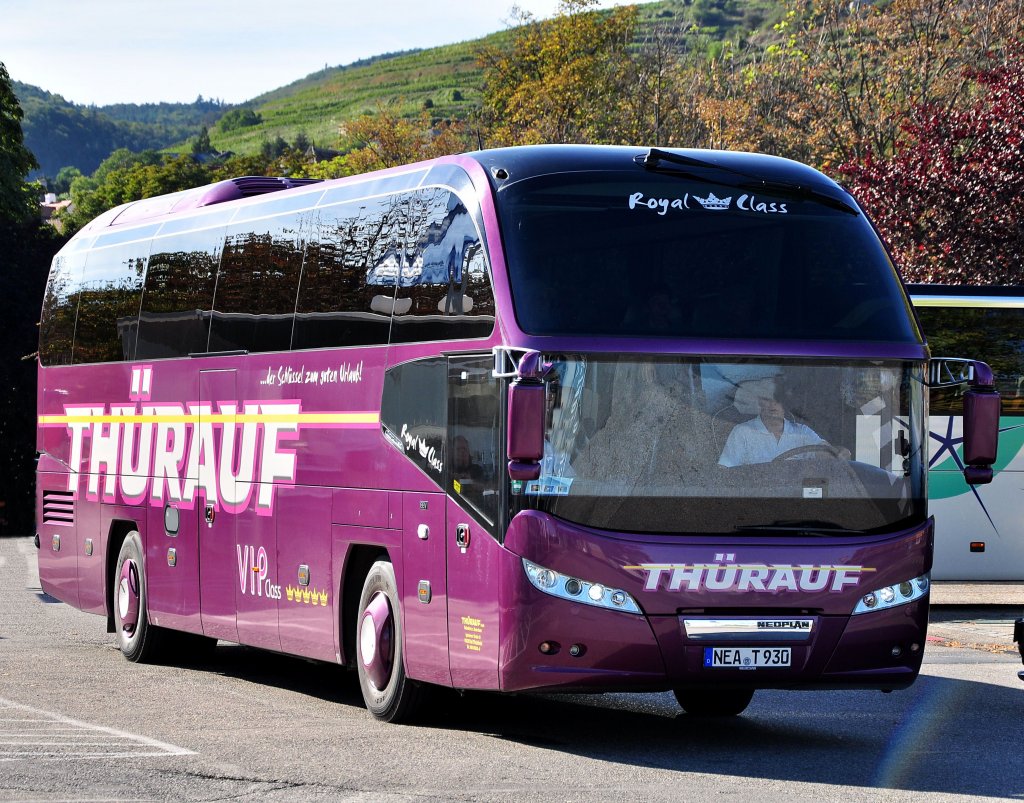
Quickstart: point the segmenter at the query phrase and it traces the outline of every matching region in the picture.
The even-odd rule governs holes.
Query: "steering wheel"
[[[791,459],[805,454],[814,453],[824,453],[836,459],[843,459],[841,450],[825,442],[818,442],[820,443],[809,444],[793,448],[786,451],[775,457],[771,462],[779,462]]]

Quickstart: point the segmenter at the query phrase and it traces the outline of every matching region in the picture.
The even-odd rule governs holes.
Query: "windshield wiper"
[[[752,191],[763,191],[772,195],[792,197],[797,199],[814,201],[846,213],[856,216],[860,214],[857,209],[840,199],[826,194],[805,185],[780,181],[756,179],[752,181],[735,185],[739,189],[744,189]]]
[[[815,521],[796,521],[790,522],[780,521],[770,525],[747,525],[735,527],[736,532],[796,532],[813,535],[826,535],[845,534],[856,535],[865,534],[863,530],[846,528],[827,523]]]
[[[673,165],[722,171],[747,179],[755,179],[755,177],[728,167],[685,155],[665,151],[652,147],[647,154],[635,156],[634,161],[648,170],[670,174],[677,177],[683,177],[706,183],[716,183],[721,184],[725,182],[696,173],[662,165],[664,161]]]
[[[649,170],[656,170],[707,183],[718,183],[751,191],[762,191],[774,195],[814,201],[854,216],[861,214],[856,208],[842,200],[802,184],[780,180],[763,179],[749,173],[708,161],[651,147],[647,154],[635,157],[636,162]],[[746,180],[742,183],[714,180],[691,172],[674,169],[668,170],[660,163],[664,162],[682,166],[718,170]]]
[[[651,147],[647,154],[635,157],[635,161],[650,169],[658,167],[660,162],[667,162],[685,166],[707,168],[722,170],[739,175],[745,175],[731,168],[723,167],[712,162],[681,154],[674,153]],[[754,177],[746,175],[747,179]]]

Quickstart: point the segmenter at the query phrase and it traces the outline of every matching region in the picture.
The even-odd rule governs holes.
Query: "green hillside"
[[[482,76],[475,54],[483,41],[493,41],[503,33],[479,40],[381,58],[369,64],[327,69],[241,105],[259,114],[263,123],[225,132],[218,125],[210,130],[211,143],[219,149],[248,154],[258,150],[262,142],[280,136],[291,143],[301,131],[317,145],[330,146],[336,144],[343,121],[378,109],[379,105],[398,104],[403,113],[416,114],[429,99],[432,106],[431,113],[438,118],[465,118],[480,104]]]
[[[24,83],[14,82],[14,90],[24,114],[23,129],[25,145],[32,151],[40,165],[42,175],[54,177],[63,166],[75,166],[84,174],[90,174],[116,148],[126,148],[136,152],[150,149],[161,149],[194,135],[205,125],[213,125],[229,107],[218,102],[199,99],[191,104],[121,104],[103,107],[90,107],[68,102],[63,97]]]
[[[378,58],[367,63],[327,69],[241,104],[261,116],[261,124],[225,132],[216,127],[209,133],[214,147],[244,154],[258,150],[262,142],[279,136],[291,143],[301,131],[317,145],[328,147],[336,144],[344,121],[375,110],[381,105],[396,104],[403,114],[415,115],[429,103],[431,116],[440,119],[467,118],[480,104],[484,76],[476,58],[481,48],[500,44],[509,34],[505,30],[477,40]],[[780,4],[767,0],[662,0],[638,5],[639,17],[636,39],[637,47],[657,34],[667,38],[677,50],[693,49],[717,53],[725,40],[734,40],[768,30],[783,14]]]
[[[14,88],[24,111],[25,142],[40,163],[44,175],[53,177],[61,167],[74,166],[87,175],[117,147],[137,151],[152,149],[188,151],[188,141],[207,126],[213,147],[243,155],[258,152],[263,143],[281,138],[290,143],[301,133],[319,147],[338,146],[344,122],[388,105],[411,117],[427,107],[435,119],[466,119],[480,106],[484,76],[476,58],[481,48],[501,43],[510,33],[504,30],[480,39],[422,50],[383,55],[345,66],[325,69],[234,107],[200,98],[193,104],[121,104],[99,107],[84,107],[25,83]],[[721,50],[723,43],[769,31],[783,11],[773,0],[662,0],[638,5],[637,47],[658,34],[680,52],[688,50],[712,54]],[[240,119],[253,124],[233,127],[217,122],[233,110],[236,126]]]

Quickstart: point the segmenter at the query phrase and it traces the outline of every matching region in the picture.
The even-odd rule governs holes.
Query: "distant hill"
[[[24,113],[23,126],[25,143],[40,164],[42,175],[53,177],[64,166],[75,166],[84,174],[91,174],[114,149],[127,148],[136,152],[149,149],[161,149],[195,135],[203,125],[212,126],[230,107],[218,102],[199,99],[193,104],[120,104],[101,107],[83,106],[66,101],[63,97],[21,82],[14,82],[13,88]]]
[[[34,86],[15,82],[14,89],[24,111],[25,142],[40,163],[42,174],[53,177],[63,166],[74,166],[88,175],[114,150],[122,147],[135,151],[184,147],[206,125],[215,148],[243,154],[257,152],[263,143],[280,137],[293,143],[300,132],[318,146],[333,147],[344,122],[385,105],[396,105],[403,114],[414,115],[425,107],[438,119],[465,119],[480,105],[484,78],[476,57],[482,46],[500,43],[510,32],[504,31],[476,40],[427,49],[386,54],[347,65],[322,70],[233,107],[199,97],[194,104],[121,104],[99,107],[78,106]],[[677,48],[715,52],[727,38],[734,41],[770,29],[783,12],[774,0],[663,0],[641,4],[637,45],[659,31]],[[220,125],[218,121],[232,109],[237,111]]]

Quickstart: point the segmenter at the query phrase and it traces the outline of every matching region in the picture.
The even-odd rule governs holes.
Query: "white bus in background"
[[[981,286],[909,285],[908,289],[932,354],[966,355],[989,363],[1002,399],[998,455],[992,484],[971,486],[964,482],[958,449],[962,432],[962,404],[959,389],[932,389],[930,403],[931,451],[929,465],[929,504],[936,521],[933,581],[1024,581],[1024,286]]]

